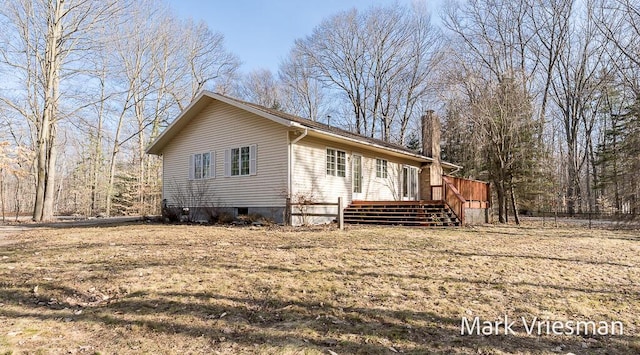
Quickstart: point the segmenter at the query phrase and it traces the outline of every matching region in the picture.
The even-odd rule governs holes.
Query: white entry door
[[[362,161],[362,156],[353,154],[352,159],[352,200],[362,200],[363,196],[363,184]]]
[[[402,200],[419,200],[418,185],[418,170],[416,167],[408,166],[403,166],[402,171],[401,178],[401,182]]]

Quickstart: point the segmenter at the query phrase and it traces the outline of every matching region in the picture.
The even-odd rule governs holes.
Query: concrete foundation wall
[[[208,223],[211,216],[214,215],[219,215],[224,213],[232,216],[235,218],[242,217],[238,213],[238,208],[232,207],[190,207],[188,214],[188,218],[193,221],[201,223]],[[259,215],[272,222],[277,223],[283,223],[285,207],[245,207],[247,210],[247,215]],[[184,213],[181,207],[170,207],[177,216],[184,216]]]
[[[275,223],[283,223],[284,219],[284,215],[285,207],[248,207],[248,214],[258,214],[271,221]]]
[[[489,223],[489,209],[483,208],[465,208],[465,224],[470,225],[477,225],[482,224]]]

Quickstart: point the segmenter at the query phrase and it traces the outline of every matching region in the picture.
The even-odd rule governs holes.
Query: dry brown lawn
[[[133,224],[109,227],[33,230],[0,239],[0,353],[143,353],[147,354],[198,353],[265,354],[506,353],[640,353],[640,232],[543,227],[539,225],[445,229],[376,228],[352,227],[345,231]],[[516,335],[460,335],[462,317],[493,321],[506,316],[515,320],[521,317],[566,321],[622,321],[624,335],[528,335],[519,322],[514,328]]]

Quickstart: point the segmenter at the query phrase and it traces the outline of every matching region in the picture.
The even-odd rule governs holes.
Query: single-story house
[[[404,147],[368,137],[216,93],[204,91],[161,133],[147,149],[147,153],[163,156],[163,200],[167,205],[182,208],[210,207],[227,210],[234,215],[259,214],[277,222],[283,222],[286,218],[289,202],[313,202],[336,201],[340,196],[346,205],[361,201],[409,201],[446,200],[447,191],[437,188],[444,186],[442,175],[460,169],[458,165],[439,161],[439,122],[432,113],[423,118],[423,154]],[[327,221],[317,217],[316,222]]]

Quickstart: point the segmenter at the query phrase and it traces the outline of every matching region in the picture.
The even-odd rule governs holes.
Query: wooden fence
[[[491,197],[490,184],[482,181],[465,179],[456,177],[446,176],[446,178],[457,190],[466,201],[466,208],[489,208]]]
[[[431,186],[432,200],[438,200],[445,201],[464,224],[464,210],[467,208],[489,208],[491,196],[490,185],[489,183],[481,181],[464,179],[450,176],[442,176],[443,184]]]
[[[292,216],[307,217],[335,217],[337,221],[340,230],[344,230],[344,223],[343,202],[341,197],[338,197],[338,202],[312,202],[308,201],[302,202],[291,202],[290,198],[286,198],[285,215],[285,221],[286,225],[291,225]],[[304,211],[308,206],[336,206],[337,210],[336,213],[316,213]],[[293,207],[298,207],[300,212],[293,212]]]
[[[442,178],[443,181],[442,190],[443,199],[449,206],[457,216],[460,221],[461,225],[464,225],[465,221],[464,219],[465,215],[466,200],[459,192],[455,186],[447,179],[444,175]]]

